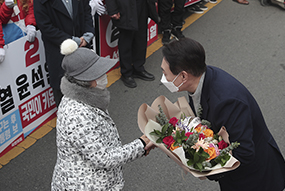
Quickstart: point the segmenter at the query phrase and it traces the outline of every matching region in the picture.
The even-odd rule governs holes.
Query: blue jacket
[[[201,97],[201,104],[203,111],[201,118],[211,122],[213,131],[217,133],[222,126],[225,126],[229,134],[231,143],[236,141],[241,144],[237,149],[233,150],[233,156],[241,162],[241,166],[233,171],[208,177],[209,179],[219,181],[221,190],[232,191],[265,191],[269,190],[280,191],[285,187],[285,161],[274,139],[268,129],[260,109],[254,98],[248,90],[238,81],[233,77],[224,71],[215,67],[207,66]],[[190,98],[190,105],[194,111],[192,99]]]

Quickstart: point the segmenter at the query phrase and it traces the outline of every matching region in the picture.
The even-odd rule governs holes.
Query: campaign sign
[[[147,42],[147,46],[151,45],[151,44],[157,40],[158,36],[157,37],[158,33],[158,27],[156,23],[152,20],[149,17],[148,19],[148,29]]]
[[[53,93],[49,83],[49,79],[48,68],[45,61],[45,56],[43,44],[40,31],[37,31],[36,37],[33,43],[28,42],[25,36],[11,43],[4,46],[6,54],[4,62],[0,63],[0,157],[22,141],[31,133],[43,124],[55,117],[57,108],[53,97]]]
[[[110,16],[106,15],[103,15],[99,17],[99,27],[100,41],[99,39],[100,56],[115,59],[119,59],[118,44],[119,34],[119,30],[114,26]],[[113,69],[119,66],[119,60],[118,63],[111,69]]]

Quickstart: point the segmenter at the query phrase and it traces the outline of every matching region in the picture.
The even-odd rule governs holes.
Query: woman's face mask
[[[104,75],[97,79],[96,80],[97,86],[95,87],[102,90],[105,89],[108,83],[107,75],[105,73]]]
[[[167,81],[167,80],[164,74],[162,76],[161,81],[169,90],[169,91],[173,93],[174,92],[178,92],[180,86],[183,85],[183,81],[178,87],[176,85],[175,87],[174,81],[176,80],[180,73],[174,78],[175,79],[171,82]]]

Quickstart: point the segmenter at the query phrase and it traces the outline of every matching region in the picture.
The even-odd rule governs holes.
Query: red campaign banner
[[[100,56],[114,59],[118,59],[119,58],[118,51],[118,45],[117,47],[118,41],[119,33],[118,29],[114,26],[110,18],[111,17],[107,15],[103,15],[99,17],[99,28],[100,40],[99,44],[100,50]],[[119,60],[118,62],[111,70],[118,67],[119,65]]]
[[[147,42],[147,46],[151,45],[154,42],[158,39],[158,28],[157,24],[153,21],[154,20],[148,19],[148,29]]]
[[[51,88],[47,88],[49,89],[43,91],[40,93],[36,95],[19,106],[19,110],[21,118],[22,125],[23,129],[27,126],[33,122],[38,119],[45,114],[56,107],[56,105],[53,97],[53,93]]]

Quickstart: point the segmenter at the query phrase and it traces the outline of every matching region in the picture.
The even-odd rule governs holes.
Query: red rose
[[[218,144],[218,148],[222,150],[223,149],[229,146],[228,145],[224,140],[221,140]]]
[[[188,132],[184,135],[188,137],[194,133],[192,132]]]
[[[186,140],[190,137],[189,136],[193,134],[193,132],[188,132],[184,135],[188,137]]]
[[[168,136],[164,138],[163,137],[163,141],[168,147],[166,148],[169,148],[174,141],[175,141],[172,136]]]
[[[179,121],[176,117],[172,117],[169,121],[170,124],[174,126],[175,126],[178,121]]]
[[[204,134],[202,133],[200,133],[199,136],[199,140],[204,139],[206,138]]]

